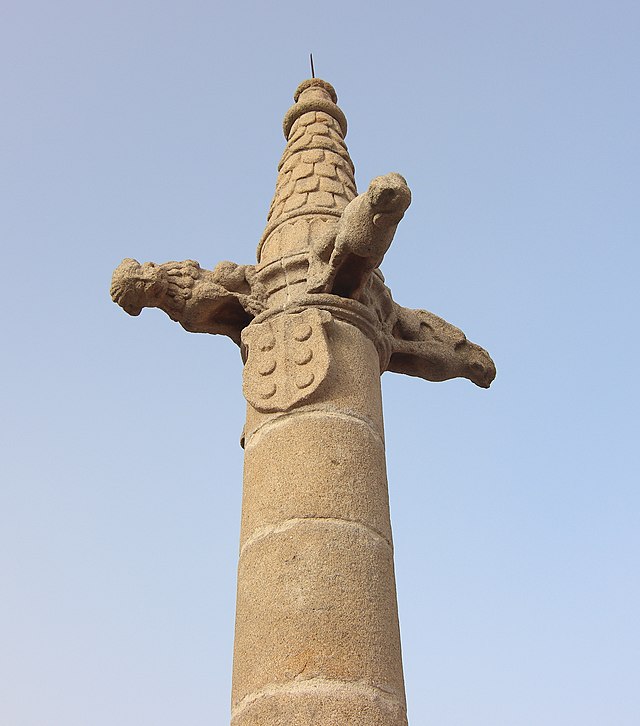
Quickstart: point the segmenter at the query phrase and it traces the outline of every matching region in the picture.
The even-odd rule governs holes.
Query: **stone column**
[[[426,310],[411,310],[396,304],[378,269],[412,197],[405,179],[395,172],[373,179],[365,193],[357,195],[353,165],[345,141],[347,123],[331,84],[314,78],[301,83],[282,125],[287,142],[279,167],[276,188],[254,266],[224,261],[208,271],[192,260],[154,264],[125,259],[113,273],[111,297],[132,316],[146,307],[159,307],[188,331],[226,335],[241,346],[244,363],[243,391],[248,403],[245,431],[245,464],[232,701],[232,726],[407,726],[389,515],[379,374],[386,370],[436,381],[462,376],[487,389],[495,377],[495,366],[485,349],[469,341],[461,330]]]
[[[372,315],[362,304],[332,296],[313,296],[331,304],[310,310],[300,306],[257,317],[245,332],[251,351],[261,351],[257,384],[244,382],[249,401],[245,434],[245,460],[232,699],[232,726],[402,726],[407,723],[395,586],[385,458],[380,379],[380,361]],[[263,410],[276,395],[273,391],[291,384],[299,392],[309,380],[324,374],[325,378],[305,400],[287,407],[280,400],[275,411]],[[252,336],[249,331],[255,324],[266,329]]]

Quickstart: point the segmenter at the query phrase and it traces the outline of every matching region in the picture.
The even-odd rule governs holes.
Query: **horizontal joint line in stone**
[[[275,260],[272,260],[262,265],[256,265],[256,269],[261,272],[271,267],[277,267],[279,268],[282,263],[290,261],[295,258],[299,258],[301,260],[308,260],[308,251],[298,252],[293,253],[285,254]]]
[[[358,423],[364,425],[380,443],[384,446],[384,437],[374,426],[370,420],[356,413],[337,409],[330,406],[319,406],[317,407],[310,407],[280,414],[258,426],[256,429],[246,436],[245,445],[245,451],[255,444],[254,440],[257,436],[261,436],[276,428],[286,422],[295,417],[313,417],[324,416],[330,418],[338,418]]]
[[[240,549],[240,558],[246,550],[258,542],[269,536],[280,534],[300,525],[307,523],[317,523],[350,528],[360,530],[378,542],[382,542],[387,546],[392,548],[392,543],[380,532],[369,525],[352,520],[330,517],[309,516],[293,518],[271,525],[267,525],[256,528],[247,539]]]
[[[247,695],[232,709],[232,722],[256,702],[266,698],[282,695],[293,696],[298,695],[302,696],[315,695],[327,697],[346,698],[361,698],[376,702],[387,709],[406,713],[406,705],[404,699],[393,692],[362,682],[333,680],[321,678],[312,678],[301,680],[295,680],[280,684],[274,684]]]

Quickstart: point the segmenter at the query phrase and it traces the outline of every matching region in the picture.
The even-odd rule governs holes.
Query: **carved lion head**
[[[167,287],[167,282],[159,267],[154,263],[150,262],[140,265],[135,259],[127,258],[115,270],[112,278],[111,291],[111,296],[114,302],[121,306],[127,313],[133,316],[139,315],[143,307],[153,306],[153,300],[160,300],[166,291]]]

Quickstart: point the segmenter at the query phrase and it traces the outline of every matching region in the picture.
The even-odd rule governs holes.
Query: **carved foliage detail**
[[[260,412],[286,411],[310,398],[326,378],[329,368],[329,355],[326,328],[331,319],[331,314],[324,310],[312,308],[296,314],[283,314],[261,323],[253,323],[243,330],[242,341],[248,355],[243,374],[243,392],[250,405]]]

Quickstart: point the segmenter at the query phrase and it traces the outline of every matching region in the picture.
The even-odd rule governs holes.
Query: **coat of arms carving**
[[[248,353],[243,376],[243,392],[247,401],[257,410],[263,412],[286,411],[310,398],[326,378],[329,368],[329,356],[327,343],[326,328],[332,317],[328,311],[315,308],[309,308],[299,313],[284,313],[262,323],[255,323],[245,328],[242,333],[242,343]]]

